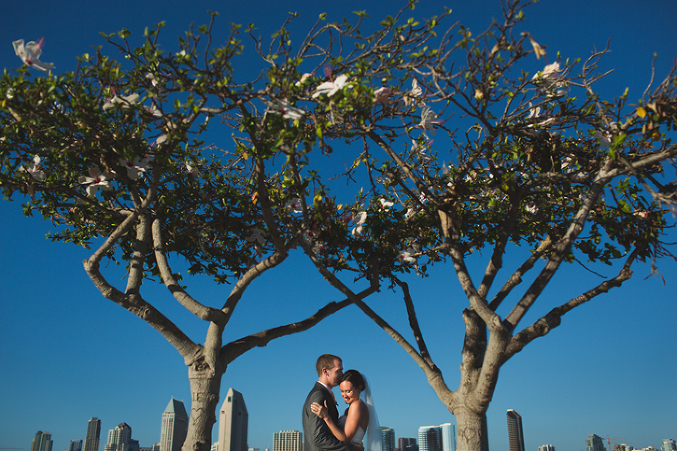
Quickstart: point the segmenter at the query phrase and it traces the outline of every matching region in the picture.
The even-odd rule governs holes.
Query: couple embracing
[[[303,408],[304,451],[366,451],[382,451],[381,442],[381,433],[371,395],[371,391],[364,376],[354,369],[343,372],[342,360],[335,355],[325,354],[318,358],[316,365],[318,381],[308,395]],[[336,403],[332,388],[340,386],[341,395],[348,406],[343,416],[339,417]],[[366,441],[362,443],[366,431],[367,437]]]

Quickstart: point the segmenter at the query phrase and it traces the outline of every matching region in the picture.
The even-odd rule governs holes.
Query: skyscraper
[[[507,420],[510,451],[525,451],[522,421],[522,417],[515,411],[510,408],[507,412]]]
[[[160,451],[180,451],[186,438],[188,429],[188,422],[189,418],[186,412],[183,402],[172,398],[163,413],[162,418],[161,436],[160,447]]]
[[[393,429],[389,427],[381,427],[382,447],[382,451],[395,451],[395,433]]]
[[[273,442],[273,451],[302,451],[303,446],[302,433],[296,430],[288,430],[274,433]]]
[[[419,447],[419,451],[442,451],[441,444],[441,428],[438,426],[425,426],[423,427],[419,427],[418,436]]]
[[[674,441],[676,440],[670,439],[664,439],[662,444],[661,451],[677,451],[677,442]]]
[[[447,423],[440,425],[441,431],[442,451],[456,451],[456,429],[454,424],[450,423]]]
[[[398,451],[418,451],[418,446],[416,443],[416,439],[414,438],[406,438],[400,437],[398,440]]]
[[[247,451],[248,419],[248,414],[242,394],[230,387],[227,393],[220,411],[219,420],[218,447],[218,451]]]
[[[69,451],[82,451],[82,444],[83,444],[82,440],[71,440],[69,446]]]
[[[547,445],[543,445],[539,446],[539,451],[555,451],[555,447],[554,446],[550,444],[545,444]]]
[[[51,451],[52,446],[53,442],[51,439],[51,433],[46,431],[38,431],[35,436],[32,443],[31,451]]]
[[[87,431],[84,443],[84,451],[99,451],[99,446],[100,434],[101,422],[97,417],[91,417],[88,423]]]
[[[121,423],[113,429],[109,431],[107,443],[104,448],[104,451],[129,451],[129,443],[130,445],[132,431],[130,426],[125,423]]]
[[[586,447],[587,451],[606,451],[606,448],[604,446],[602,438],[594,434],[590,434],[586,442]]]

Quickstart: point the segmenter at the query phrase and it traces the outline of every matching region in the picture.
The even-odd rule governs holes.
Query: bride
[[[311,404],[311,411],[324,420],[336,438],[344,442],[349,442],[362,446],[364,436],[367,431],[367,440],[364,446],[367,451],[381,451],[381,431],[371,397],[371,392],[363,376],[357,370],[348,370],[341,376],[339,384],[341,395],[348,406],[345,413],[339,419],[337,424],[331,419],[325,406],[315,403]],[[364,394],[364,401],[359,395]]]

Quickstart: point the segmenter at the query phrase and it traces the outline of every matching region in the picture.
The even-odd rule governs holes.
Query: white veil
[[[382,451],[382,443],[381,430],[373,400],[369,383],[363,373],[361,374],[365,382],[365,388],[363,392],[365,402],[368,407],[369,415],[369,422],[367,430],[367,435],[365,445],[365,451]]]

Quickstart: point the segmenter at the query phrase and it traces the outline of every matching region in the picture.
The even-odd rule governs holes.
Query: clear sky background
[[[0,202],[0,446],[29,450],[36,430],[51,431],[55,451],[67,450],[70,440],[83,439],[90,416],[102,419],[101,451],[109,430],[124,421],[143,447],[159,442],[162,413],[172,396],[191,406],[187,370],[177,352],[158,334],[139,319],[102,297],[84,273],[80,262],[89,255],[85,249],[44,240],[51,224],[22,216],[19,196],[14,203]],[[523,417],[526,449],[534,451],[542,444],[554,444],[558,451],[585,450],[585,438],[592,433],[640,448],[660,445],[664,438],[677,438],[677,371],[675,262],[662,261],[660,268],[666,280],[651,276],[649,265],[637,265],[633,279],[621,290],[603,296],[567,315],[561,327],[530,345],[503,368],[488,415],[490,450],[508,451],[506,409],[516,409]],[[420,368],[379,328],[352,306],[325,321],[316,329],[274,341],[266,347],[248,352],[230,365],[222,381],[222,396],[230,386],[243,393],[249,414],[249,446],[272,449],[273,432],[301,428],[301,406],[315,379],[314,364],[317,355],[328,352],[343,356],[345,368],[357,368],[370,378],[382,425],[395,428],[396,437],[417,437],[417,427],[455,421],[428,385]],[[103,53],[114,53],[99,34],[127,28],[138,37],[145,27],[166,20],[161,41],[165,49],[176,49],[176,38],[191,25],[208,22],[207,10],[219,11],[216,36],[224,37],[227,23],[255,23],[263,37],[269,36],[292,10],[302,15],[292,28],[298,42],[322,11],[335,21],[364,9],[371,15],[370,27],[405,4],[401,1],[191,1],[36,1],[5,4],[0,21],[0,68],[17,68],[21,63],[12,50],[11,41],[46,39],[42,60],[56,64],[56,73],[75,69],[75,57],[103,44]],[[602,62],[603,69],[617,69],[597,86],[605,96],[619,95],[629,86],[631,99],[639,99],[650,78],[653,53],[657,52],[656,77],[663,78],[677,55],[677,1],[608,0],[604,1],[544,0],[527,10],[524,28],[546,47],[551,62],[558,50],[566,57],[587,57],[594,48],[603,48],[609,39],[612,52]],[[271,327],[305,318],[330,300],[341,300],[302,259],[292,258],[285,265],[258,280],[245,294],[227,331],[226,341]],[[419,306],[419,318],[432,355],[452,389],[458,386],[463,327],[461,312],[466,304],[450,265],[436,268],[424,283],[412,282],[412,291]],[[459,20],[477,34],[502,15],[499,1],[424,1],[410,14],[418,19],[441,13],[443,4],[455,10],[447,25]],[[561,271],[527,321],[599,283],[600,279],[576,266]],[[160,286],[145,295],[186,330],[193,339],[201,343],[206,329],[175,306],[173,300]],[[368,303],[408,337],[402,301],[386,290]],[[191,293],[199,299],[220,306],[230,290],[228,286],[216,286],[205,277],[188,281]],[[489,255],[476,255],[470,267],[481,271]],[[611,278],[618,269],[603,267],[596,271]],[[543,65],[534,61],[533,72]]]

